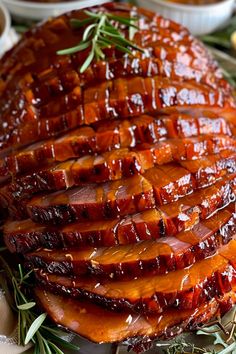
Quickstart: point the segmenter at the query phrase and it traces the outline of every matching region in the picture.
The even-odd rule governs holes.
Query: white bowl
[[[42,20],[51,17],[56,16],[62,13],[76,9],[79,9],[108,2],[108,0],[77,0],[64,2],[52,3],[38,3],[33,1],[13,0],[2,0],[2,1],[14,17],[18,19],[29,20]]]
[[[8,38],[8,35],[10,30],[11,22],[9,13],[5,6],[0,2],[0,56],[2,55],[5,49]]]
[[[189,5],[178,3],[174,3],[170,1],[166,0],[137,0],[138,6],[145,7],[159,13],[163,16],[181,24],[188,28],[192,34],[196,35],[200,35],[207,34],[214,31],[223,25],[231,16],[233,12],[234,8],[234,4],[235,0],[224,0],[216,3],[205,5]]]

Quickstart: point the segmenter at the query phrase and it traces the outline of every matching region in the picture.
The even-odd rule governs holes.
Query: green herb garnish
[[[201,348],[197,346],[193,343],[186,342],[185,338],[178,338],[170,343],[157,343],[158,347],[162,348],[165,354],[236,354],[236,309],[233,310],[232,320],[226,323],[223,323],[222,319],[219,317],[212,321],[200,327],[196,333],[196,335],[204,335],[208,337],[212,338],[212,346],[218,345],[218,350],[212,350],[205,348]]]
[[[207,349],[198,347],[192,343],[188,343],[183,340],[177,339],[173,342],[174,343],[169,344],[167,349],[163,349],[166,354],[190,354],[213,354],[213,352],[209,352]]]
[[[17,272],[11,269],[11,268],[2,256],[0,256],[0,263],[5,281],[4,285],[6,294],[8,296],[8,300],[13,309],[18,315],[18,345],[25,345],[32,343],[34,347],[34,354],[64,354],[60,347],[70,350],[78,350],[79,348],[63,339],[62,336],[68,335],[56,327],[57,326],[46,325],[47,313],[37,314],[36,309],[36,304],[33,300],[29,298],[30,294],[29,289],[31,289],[30,278],[31,280],[32,271],[25,273],[21,265],[19,263]],[[13,292],[13,297],[9,296]]]
[[[134,49],[143,52],[144,50],[132,42],[137,27],[135,23],[138,19],[134,17],[129,18],[113,15],[109,13],[95,13],[85,10],[84,13],[88,16],[85,20],[71,19],[71,25],[75,28],[85,27],[83,34],[82,41],[77,45],[73,47],[58,51],[57,55],[66,55],[75,53],[90,48],[90,51],[86,59],[80,68],[80,72],[83,73],[89,66],[94,58],[104,60],[105,56],[103,49],[112,47],[113,46],[120,51],[132,55],[131,49]],[[129,29],[129,40],[125,38],[124,34],[116,27],[116,24],[121,24]]]

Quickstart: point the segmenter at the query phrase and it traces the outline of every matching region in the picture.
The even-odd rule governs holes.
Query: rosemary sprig
[[[212,336],[214,340],[213,344],[216,345],[220,345],[223,349],[217,351],[217,354],[236,354],[236,310],[234,310],[234,313],[231,321],[225,324],[223,324],[221,319],[219,318],[211,324],[211,323],[205,326],[204,326],[198,330],[197,334],[200,335]],[[231,330],[228,330],[229,326],[231,326]]]
[[[191,354],[213,354],[213,353],[208,351],[207,349],[198,347],[192,343],[188,343],[182,340],[175,340],[174,342],[167,347],[168,348],[163,351],[167,354]]]
[[[236,354],[236,307],[232,312],[232,320],[226,323],[224,318],[222,319],[218,317],[212,321],[198,328],[196,335],[199,336],[205,335],[206,336],[212,338],[212,343],[211,347],[218,346],[213,349],[210,349],[196,346],[194,343],[190,343],[186,341],[184,337],[180,337],[173,341],[169,343],[156,343],[156,346],[162,348],[165,354]]]
[[[94,58],[104,60],[105,58],[105,54],[103,50],[106,48],[110,48],[113,46],[120,51],[132,55],[132,49],[134,49],[143,52],[144,50],[132,42],[134,36],[137,29],[135,23],[138,19],[135,17],[127,18],[107,13],[95,13],[85,10],[84,13],[88,16],[85,20],[71,19],[71,25],[75,28],[80,28],[85,27],[81,42],[76,46],[64,49],[57,52],[58,55],[66,55],[75,53],[90,48],[89,54],[79,70],[82,74],[89,66]],[[118,23],[129,29],[129,40],[125,38],[124,34],[117,28]]]
[[[6,286],[5,290],[7,294],[13,293],[13,297],[9,301],[12,307],[18,314],[18,344],[24,346],[30,343],[32,343],[34,347],[34,354],[61,354],[65,353],[59,348],[61,347],[72,350],[78,350],[78,347],[64,340],[61,336],[67,334],[56,327],[46,324],[47,317],[46,313],[37,314],[35,310],[36,304],[32,299],[29,299],[30,292],[28,291],[31,287],[30,282],[32,271],[25,273],[21,265],[19,263],[17,271],[13,271],[4,258],[0,255],[0,264],[5,276],[6,282],[5,286]]]

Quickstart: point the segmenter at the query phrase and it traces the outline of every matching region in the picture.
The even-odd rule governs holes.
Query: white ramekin
[[[51,17],[56,16],[62,13],[73,10],[101,4],[109,1],[107,0],[82,0],[66,1],[58,3],[38,3],[33,1],[11,0],[2,0],[2,1],[8,9],[14,18],[26,20],[42,20]]]
[[[9,13],[5,6],[0,2],[0,25],[1,29],[0,36],[0,56],[3,54],[10,30],[11,22]]]
[[[181,24],[188,28],[192,34],[196,35],[200,35],[207,34],[214,31],[223,25],[231,16],[233,12],[234,8],[234,4],[235,0],[225,0],[211,4],[205,5],[189,5],[174,3],[170,1],[166,0],[137,0],[138,5],[145,8],[145,7],[149,9],[159,13],[163,16]]]

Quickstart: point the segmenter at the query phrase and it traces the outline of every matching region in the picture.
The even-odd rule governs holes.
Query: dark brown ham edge
[[[129,244],[138,242],[144,240],[155,240],[164,236],[173,236],[185,229],[191,228],[198,222],[199,216],[194,214],[194,210],[189,214],[184,214],[186,221],[178,222],[178,215],[169,215],[169,217],[154,209],[126,217],[119,220],[112,220],[93,222],[74,223],[63,226],[42,225],[34,223],[31,219],[15,222],[9,222],[4,225],[3,231],[5,243],[11,252],[24,253],[43,247],[50,249],[60,248],[79,247],[89,246],[96,247],[106,247],[113,246],[117,244]],[[234,207],[234,203],[232,203],[232,208]]]
[[[108,81],[101,87],[94,88],[83,92],[85,98],[84,103],[77,106],[64,114],[52,116],[44,119],[36,117],[32,107],[28,107],[28,112],[17,123],[17,125],[10,115],[8,124],[11,126],[11,131],[5,131],[3,137],[1,147],[6,148],[13,144],[23,141],[23,136],[25,139],[25,144],[36,141],[48,138],[85,124],[88,125],[101,120],[133,117],[144,114],[166,114],[176,112],[181,113],[190,108],[208,109],[212,108],[214,113],[221,115],[221,112],[234,110],[235,107],[234,102],[229,93],[218,90],[211,90],[203,85],[186,83],[184,90],[182,84],[165,79],[160,79],[159,77],[147,78],[136,77],[128,79],[120,79],[112,81]]]

